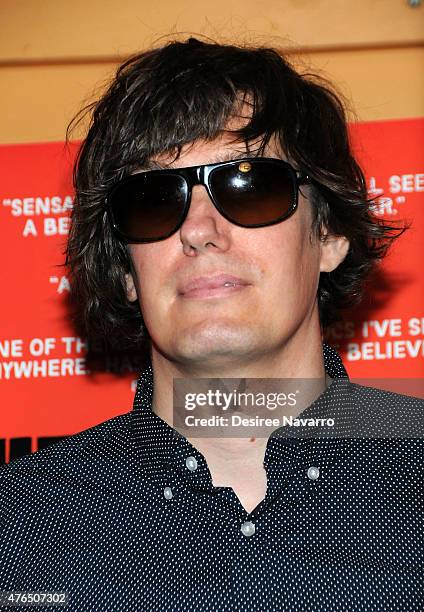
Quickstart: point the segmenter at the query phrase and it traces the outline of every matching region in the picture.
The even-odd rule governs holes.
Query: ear
[[[320,270],[322,272],[330,272],[336,269],[345,258],[348,252],[350,243],[348,239],[345,236],[341,236],[329,234],[325,234],[321,241]]]
[[[131,272],[125,274],[126,290],[127,295],[127,299],[130,301],[136,301],[138,297],[137,294],[133,276]]]

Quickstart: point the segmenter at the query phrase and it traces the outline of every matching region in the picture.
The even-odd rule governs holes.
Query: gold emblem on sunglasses
[[[244,161],[245,162],[241,162],[238,167],[239,171],[245,173],[249,172],[251,169],[252,168],[251,163]]]

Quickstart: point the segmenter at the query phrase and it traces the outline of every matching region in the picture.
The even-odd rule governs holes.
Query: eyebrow
[[[252,152],[242,151],[226,151],[225,153],[219,154],[213,157],[211,163],[216,163],[234,160],[234,159],[247,158],[254,158],[258,156],[258,155]]]
[[[255,152],[239,151],[227,151],[222,153],[218,153],[212,157],[210,161],[205,165],[235,160],[236,159],[249,159],[254,158],[258,156]],[[147,160],[140,169],[142,170],[167,169],[171,169],[170,167],[157,161],[153,160]]]

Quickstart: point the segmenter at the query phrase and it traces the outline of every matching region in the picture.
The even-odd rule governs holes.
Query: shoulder
[[[62,460],[66,457],[75,457],[81,454],[83,451],[88,449],[101,451],[104,442],[110,442],[117,441],[125,432],[129,428],[130,416],[130,412],[113,418],[66,438],[34,453],[25,455],[8,463],[0,468],[0,477],[4,477],[24,471],[27,471],[51,463]]]
[[[0,468],[0,519],[4,521],[31,506],[45,505],[55,497],[68,494],[82,488],[93,487],[94,483],[103,482],[113,477],[113,471],[118,470],[120,465],[131,452],[130,423],[130,412],[113,418],[62,440],[42,450],[19,458],[5,465]]]
[[[422,410],[424,406],[424,399],[410,395],[403,394],[374,387],[366,386],[354,383],[351,383],[351,387],[357,398],[361,400],[364,403],[370,403],[374,405],[388,407],[399,406],[403,406],[406,408],[420,409]]]
[[[352,398],[355,406],[358,426],[362,435],[369,433],[371,437],[404,439],[409,438],[422,438],[424,433],[424,399],[367,386],[351,383]]]

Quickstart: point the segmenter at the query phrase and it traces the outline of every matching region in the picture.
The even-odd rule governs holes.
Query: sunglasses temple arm
[[[311,178],[306,174],[301,171],[297,171],[296,174],[298,182],[298,185],[311,183]]]

